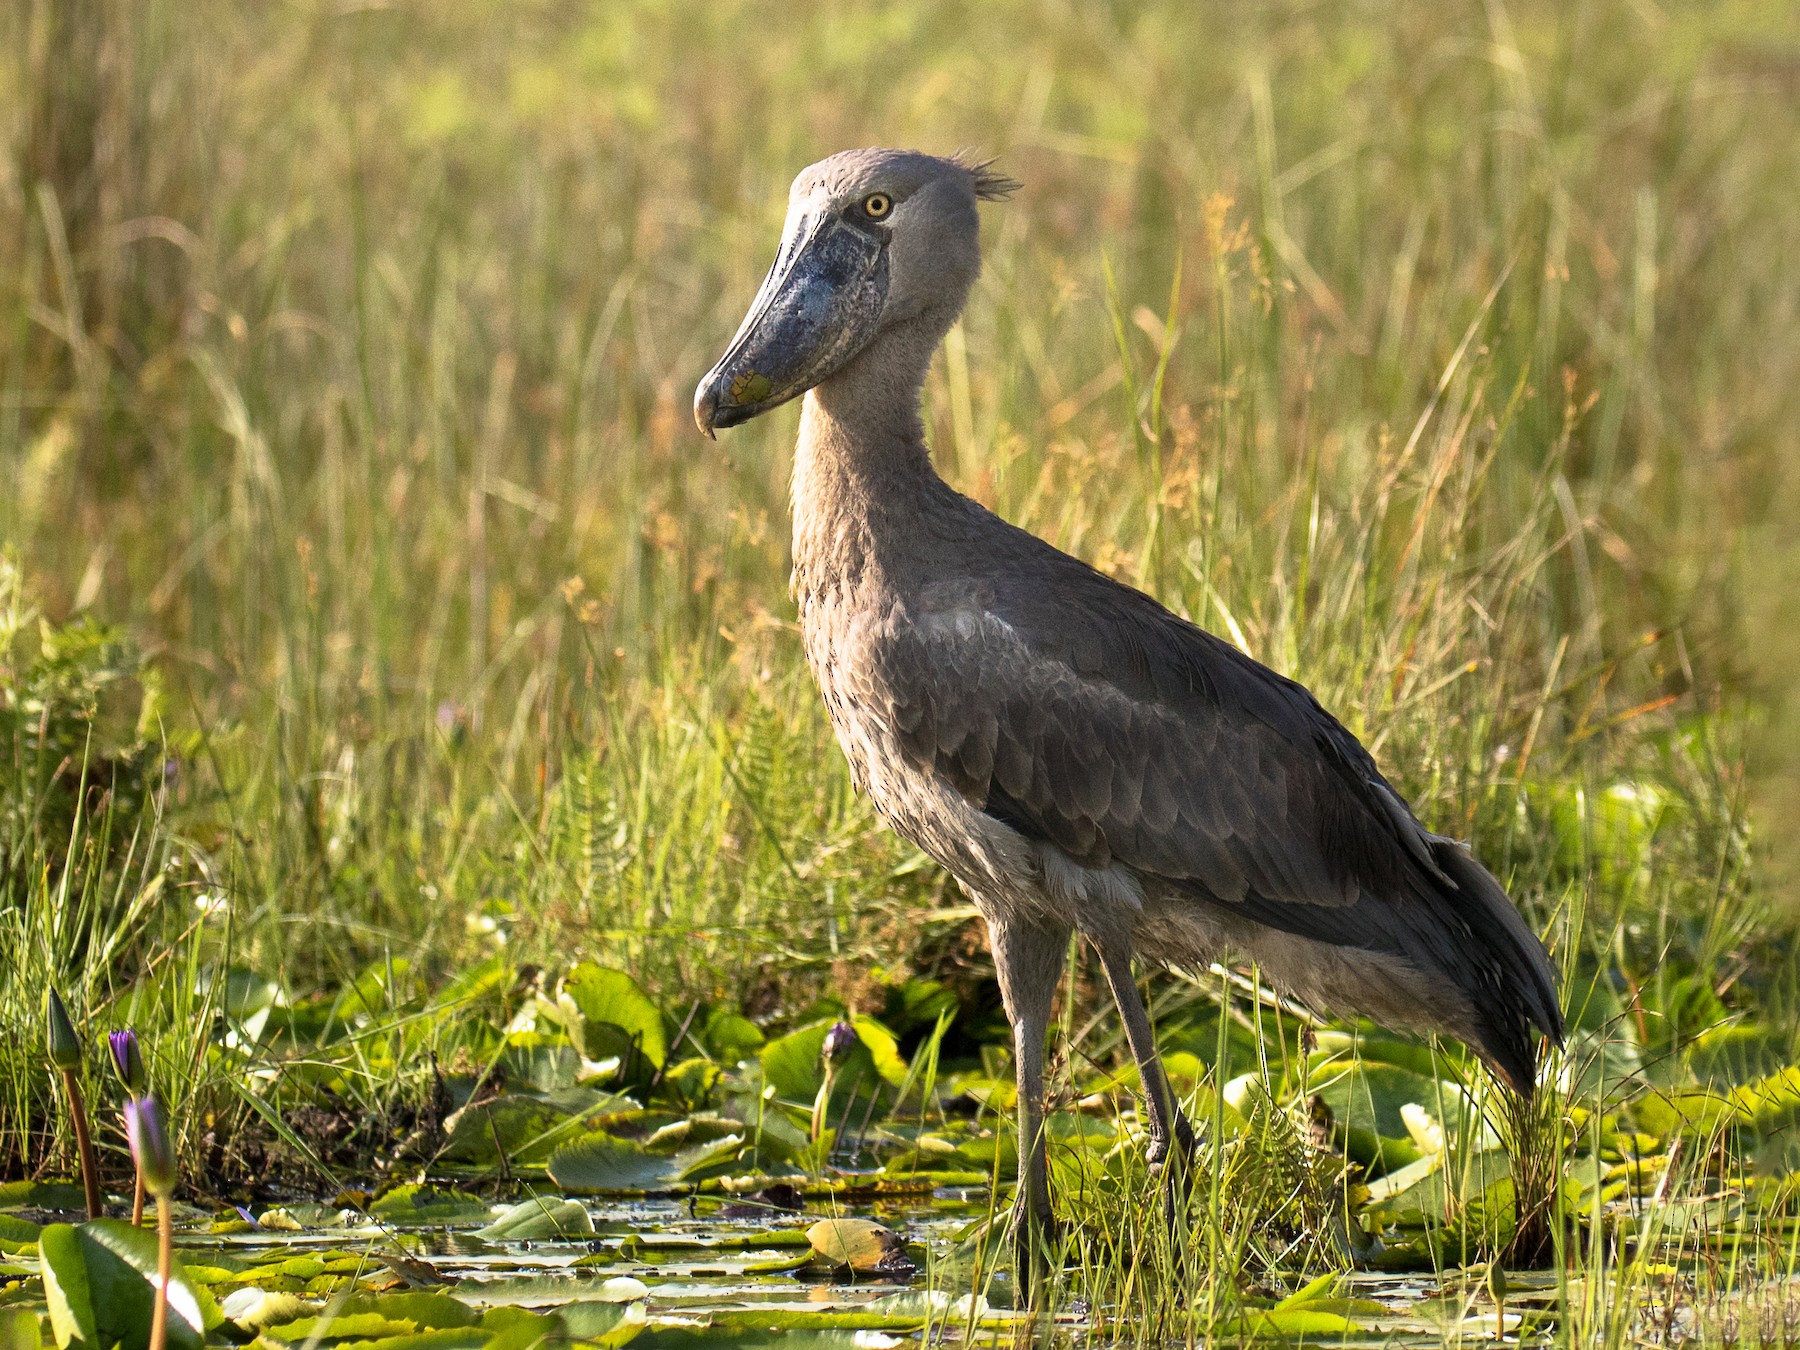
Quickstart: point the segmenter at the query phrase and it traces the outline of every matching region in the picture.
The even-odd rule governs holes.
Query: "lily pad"
[[[1439,1118],[1439,1102],[1443,1103],[1442,1119],[1453,1125],[1463,1114],[1464,1095],[1459,1087],[1392,1064],[1368,1063],[1347,1066],[1333,1074],[1315,1090],[1330,1108],[1336,1123],[1348,1130],[1363,1130],[1387,1140],[1406,1140],[1412,1135],[1403,1108],[1414,1104]]]
[[[551,1197],[527,1199],[509,1209],[489,1224],[477,1231],[477,1236],[491,1240],[540,1240],[589,1235],[596,1230],[585,1207],[576,1201]]]
[[[832,1265],[848,1268],[859,1273],[887,1276],[910,1276],[917,1268],[903,1253],[904,1242],[900,1235],[882,1225],[866,1219],[835,1218],[818,1221],[807,1229],[807,1237],[815,1252]]]
[[[80,1341],[90,1346],[147,1345],[153,1312],[158,1264],[157,1241],[154,1233],[117,1220],[101,1219],[74,1226],[59,1223],[43,1229],[39,1241],[45,1291],[52,1327],[59,1347]],[[207,1328],[223,1319],[205,1288],[190,1281],[177,1263],[169,1283],[167,1345],[199,1349]]]
[[[388,1192],[369,1205],[369,1214],[397,1226],[424,1226],[488,1218],[489,1205],[476,1196],[464,1192],[425,1185],[407,1185]]]
[[[738,1014],[720,1008],[714,1011],[707,1019],[701,1038],[717,1062],[729,1067],[753,1056],[764,1044],[765,1038],[761,1030],[752,1022]]]
[[[1300,1307],[1252,1312],[1228,1320],[1214,1329],[1217,1336],[1289,1340],[1312,1336],[1336,1336],[1358,1330],[1358,1323],[1339,1313]]]
[[[34,1249],[41,1231],[39,1225],[13,1215],[0,1212],[0,1252],[13,1254]]]
[[[444,1120],[448,1137],[439,1156],[442,1161],[472,1164],[495,1164],[503,1153],[508,1162],[517,1165],[541,1163],[557,1145],[584,1128],[587,1121],[603,1114],[633,1109],[636,1104],[628,1097],[589,1088],[574,1087],[548,1093],[511,1093],[463,1107]]]
[[[85,1194],[79,1183],[64,1181],[34,1181],[24,1180],[0,1184],[0,1210],[27,1208],[49,1210],[83,1210],[85,1203]]]
[[[38,1316],[25,1308],[0,1309],[0,1350],[40,1350],[41,1340]]]
[[[549,1160],[548,1171],[552,1181],[565,1190],[590,1193],[648,1192],[672,1189],[727,1171],[742,1150],[743,1137],[732,1134],[673,1153],[656,1152],[639,1142],[594,1132],[558,1149]]]
[[[232,1291],[221,1303],[221,1313],[229,1321],[246,1331],[261,1331],[275,1326],[294,1322],[315,1312],[317,1308],[288,1291],[269,1291],[257,1285],[246,1285]]]
[[[1510,1178],[1510,1162],[1504,1150],[1492,1149],[1446,1159],[1446,1154],[1429,1154],[1415,1163],[1370,1183],[1370,1203],[1386,1220],[1403,1224],[1447,1220],[1453,1211],[1499,1182]]]
[[[571,1035],[584,1056],[595,1061],[616,1056],[625,1061],[635,1057],[659,1070],[667,1058],[667,1042],[662,1013],[629,974],[583,961],[564,978],[557,1002],[568,1018]]]

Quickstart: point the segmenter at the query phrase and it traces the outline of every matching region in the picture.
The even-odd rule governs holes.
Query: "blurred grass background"
[[[1653,1047],[1736,1010],[1792,1018],[1791,887],[1767,845],[1800,825],[1794,784],[1800,395],[1800,11],[1784,1],[1377,4],[611,4],[28,1],[0,14],[0,507],[10,748],[0,878],[0,1001],[8,1025],[34,1025],[38,978],[57,977],[97,1009],[144,996],[167,1017],[195,1016],[193,973],[228,960],[304,990],[397,960],[433,981],[502,943],[521,961],[599,953],[666,991],[732,997],[776,1017],[828,978],[851,995],[886,969],[977,961],[959,899],[853,797],[801,663],[785,587],[789,409],[711,445],[691,428],[689,399],[770,261],[789,177],[831,150],[869,142],[994,153],[1025,190],[986,215],[988,269],[926,392],[938,463],[956,485],[1303,679],[1366,740],[1434,826],[1474,839],[1575,970],[1602,971]],[[30,1122],[36,1090],[17,1065],[6,1113]]]

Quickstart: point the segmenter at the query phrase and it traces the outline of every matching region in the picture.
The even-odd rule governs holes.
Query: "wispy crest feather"
[[[977,152],[965,149],[952,156],[952,160],[972,175],[975,193],[978,199],[990,201],[1004,201],[1023,186],[1020,182],[994,169],[995,159],[981,159]]]

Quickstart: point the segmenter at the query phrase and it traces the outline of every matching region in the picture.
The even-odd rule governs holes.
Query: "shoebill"
[[[980,266],[977,202],[1001,199],[1018,186],[978,162],[880,148],[836,153],[794,180],[777,257],[727,351],[696,389],[695,420],[709,437],[804,394],[792,479],[793,577],[806,654],[854,779],[890,825],[956,876],[985,918],[1015,1045],[1022,1166],[1013,1219],[1025,1250],[1051,1218],[1043,1127],[1045,1034],[1072,932],[1098,953],[1141,1077],[1148,1158],[1155,1165],[1193,1141],[1163,1072],[1131,962],[1200,967],[1234,951],[1311,1006],[1362,1014],[1390,1027],[1459,1037],[1521,1095],[1532,1091],[1536,1033],[1562,1037],[1555,978],[1544,948],[1497,883],[1463,845],[1426,830],[1357,740],[1304,689],[1140,593],[1010,524],[946,485],[930,461],[918,403],[932,354],[961,311]]]

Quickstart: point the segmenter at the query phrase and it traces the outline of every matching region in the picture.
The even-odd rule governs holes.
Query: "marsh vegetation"
[[[1495,1335],[1564,1344],[1800,1341],[1800,979],[1779,839],[1795,814],[1778,772],[1792,641],[1800,258],[1800,24],[1789,5],[905,5],[228,5],[33,3],[0,17],[0,1346],[71,1337],[48,1319],[56,1263],[129,1284],[144,1252],[109,1229],[49,1229],[84,1208],[64,1092],[43,1058],[46,987],[71,1008],[109,1212],[129,1213],[133,1178],[100,1032],[135,1028],[180,1168],[176,1238],[207,1334],[268,1343],[531,1344],[543,1336],[649,1344],[982,1336],[1178,1344],[1272,1336],[1454,1343]],[[1527,1143],[1464,1052],[1308,1018],[1237,969],[1147,976],[1160,1038],[1203,1145],[1178,1242],[1144,1174],[1132,1073],[1096,964],[1079,951],[1059,1004],[1055,1164],[1069,1250],[1048,1318],[1022,1323],[992,1226],[1013,1181],[1005,1026],[978,922],[964,899],[855,797],[805,672],[786,594],[789,410],[712,445],[691,429],[689,395],[759,281],[796,168],[858,143],[981,146],[1027,186],[987,219],[986,271],[926,390],[936,460],[957,486],[1303,681],[1362,738],[1433,829],[1471,840],[1551,945],[1576,1035],[1550,1064]],[[1518,1192],[1549,1197],[1547,1263],[1510,1256]]]

